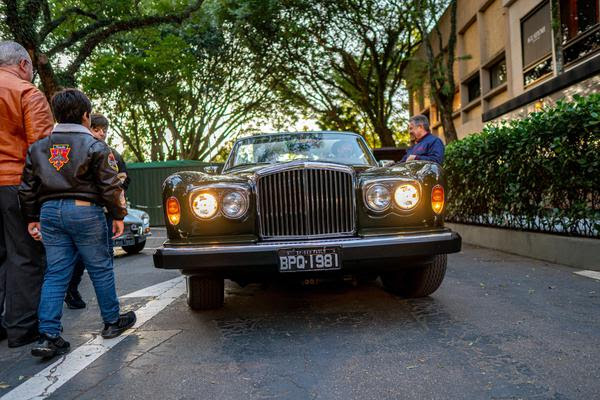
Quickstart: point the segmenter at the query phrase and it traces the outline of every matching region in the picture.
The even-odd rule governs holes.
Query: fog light
[[[176,197],[169,197],[167,201],[166,210],[167,208],[167,215],[169,222],[173,225],[177,225],[180,221],[180,206],[178,201]]]
[[[204,219],[211,218],[215,215],[218,209],[218,204],[217,200],[215,196],[209,193],[204,192],[199,194],[194,197],[192,204],[192,208],[195,214],[199,217]]]
[[[433,187],[431,195],[431,205],[433,210],[436,214],[440,214],[442,212],[444,205],[444,189],[441,185],[437,185]]]

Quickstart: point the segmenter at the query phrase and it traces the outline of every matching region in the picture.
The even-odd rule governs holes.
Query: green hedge
[[[524,119],[486,126],[482,132],[447,145],[445,167],[448,179],[448,190],[447,221],[499,226],[503,227],[593,237],[600,237],[600,94],[593,94],[586,97],[575,97],[572,102],[559,101],[555,106],[530,114]]]

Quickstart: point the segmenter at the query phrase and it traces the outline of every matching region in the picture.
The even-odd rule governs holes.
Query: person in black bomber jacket
[[[65,302],[68,308],[73,309],[82,309],[87,306],[78,289],[85,267],[80,257],[75,265],[74,269],[65,297]],[[91,115],[91,123],[90,133],[97,139],[106,142],[107,135],[109,127],[109,120],[101,114],[95,113]],[[121,182],[121,186],[125,192],[127,191],[130,181],[127,171],[125,162],[119,153],[113,147],[108,147],[114,156],[116,163],[111,160],[111,166],[117,173],[118,178]],[[109,214],[106,214],[106,221],[109,228],[112,224],[112,219]],[[109,242],[109,254],[113,255],[113,243],[111,239]]]
[[[105,143],[94,138],[89,130],[90,124],[91,103],[85,94],[75,89],[66,89],[53,95],[51,105],[57,123],[50,136],[33,144],[28,151],[19,194],[23,214],[28,223],[29,234],[36,240],[42,240],[46,251],[47,264],[38,311],[40,339],[31,351],[32,355],[45,358],[68,352],[71,346],[60,337],[63,299],[78,255],[82,258],[93,284],[104,324],[101,334],[104,338],[116,337],[135,324],[136,316],[132,311],[121,315],[115,288],[113,262],[109,250],[109,240],[123,233],[123,219],[127,213],[124,194],[117,173],[113,167],[114,157]],[[113,220],[111,233],[107,226],[103,208],[107,208]]]

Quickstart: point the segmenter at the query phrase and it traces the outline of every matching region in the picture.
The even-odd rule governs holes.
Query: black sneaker
[[[70,350],[70,343],[64,340],[61,336],[52,337],[41,333],[39,341],[33,346],[31,350],[31,354],[36,357],[49,358],[53,357],[57,355],[62,355],[68,353]]]
[[[82,300],[80,293],[76,290],[73,291],[67,291],[64,301],[69,309],[82,309],[86,307],[86,303]]]
[[[0,327],[0,341],[7,339],[7,333],[6,329],[1,326]]]
[[[118,320],[114,323],[110,324],[105,324],[104,328],[101,333],[101,336],[106,339],[114,338],[120,335],[125,331],[130,328],[135,324],[136,320],[136,314],[132,311],[120,315]]]

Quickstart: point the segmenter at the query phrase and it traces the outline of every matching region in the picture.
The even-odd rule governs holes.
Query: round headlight
[[[236,191],[232,191],[225,195],[222,200],[222,210],[224,215],[230,218],[239,218],[245,214],[248,206],[247,201],[245,197],[242,193]]]
[[[201,193],[196,195],[192,203],[192,207],[194,212],[198,217],[203,218],[209,218],[213,217],[216,213],[218,208],[217,200],[215,196],[209,193]]]
[[[398,207],[404,210],[409,210],[415,207],[419,200],[419,194],[417,189],[414,185],[408,184],[402,184],[396,188],[394,195],[395,202]]]
[[[367,190],[366,195],[366,202],[368,207],[374,211],[384,211],[390,206],[391,198],[389,190],[385,186],[381,185],[373,185]]]
[[[143,226],[145,226],[149,225],[150,221],[150,218],[148,214],[147,213],[143,213],[141,218],[143,223]]]

